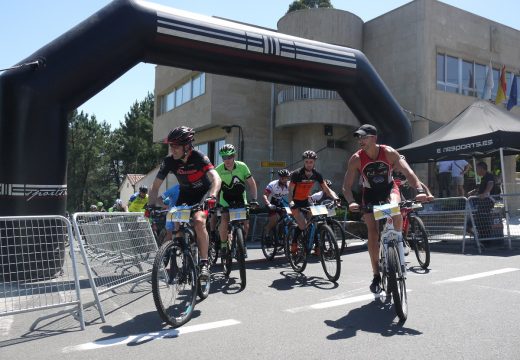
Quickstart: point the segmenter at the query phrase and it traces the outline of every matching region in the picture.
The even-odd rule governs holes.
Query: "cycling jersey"
[[[310,177],[305,176],[305,167],[295,170],[291,175],[290,181],[294,184],[294,189],[292,198],[295,202],[298,201],[308,201],[308,197],[313,187],[315,182],[317,182],[321,185],[324,181],[322,175],[314,169],[312,169],[312,173]]]
[[[399,193],[399,189],[394,182],[392,176],[392,165],[386,156],[386,145],[379,145],[378,154],[376,159],[372,159],[362,150],[358,150],[357,153],[360,159],[360,179],[362,183],[362,202],[364,206],[371,204],[378,204],[383,202],[387,202],[391,192]]]
[[[317,192],[312,195],[311,194],[311,199],[314,204],[321,204],[325,201],[330,200],[334,200],[334,199],[330,197],[322,191],[318,191],[320,192]]]
[[[176,203],[181,204],[193,205],[200,202],[207,191],[209,190],[211,183],[207,174],[208,171],[214,168],[207,156],[197,150],[192,150],[188,155],[186,163],[180,159],[175,159],[170,155],[164,158],[156,177],[159,179],[164,180],[170,171],[176,176],[180,188],[179,197]]]
[[[269,197],[270,195],[270,202],[274,205],[281,206],[285,202],[286,205],[288,202],[288,195],[289,183],[286,185],[281,184],[279,180],[272,181],[266,186],[265,191],[266,196]]]
[[[233,169],[231,171],[226,169],[224,163],[217,166],[216,170],[222,181],[220,192],[219,204],[224,207],[228,207],[232,203],[247,204],[246,191],[246,180],[252,176],[248,167],[246,164],[240,161],[235,161]]]
[[[147,205],[148,201],[148,194],[143,198],[139,196],[139,192],[137,192],[131,196],[129,200],[128,211],[131,212],[143,212],[145,211],[144,207]]]

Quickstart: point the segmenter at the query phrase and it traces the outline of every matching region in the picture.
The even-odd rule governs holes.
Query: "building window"
[[[207,155],[211,162],[215,167],[222,163],[222,159],[219,155],[219,150],[225,143],[225,139],[220,139],[208,142],[195,145],[194,148],[199,151]]]
[[[159,97],[158,100],[158,115],[161,115],[172,110],[193,99],[204,94],[205,92],[205,73],[199,73],[185,82],[176,87],[175,89],[168,93]]]
[[[488,66],[471,61],[439,53],[437,56],[436,72],[437,80],[437,90],[469,96],[476,97],[481,97],[483,93],[487,70]],[[500,73],[500,70],[493,68],[493,77],[494,85],[492,89],[492,99],[495,99],[497,93]],[[507,97],[512,82],[513,74],[510,72],[506,72],[507,92]]]

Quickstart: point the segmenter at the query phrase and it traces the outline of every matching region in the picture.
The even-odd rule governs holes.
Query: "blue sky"
[[[28,56],[108,4],[111,0],[4,0],[0,13],[0,69],[11,66]],[[142,100],[148,92],[153,92],[155,64],[139,64],[79,108],[91,115],[95,114],[99,122],[105,120],[114,128],[118,127],[132,104],[137,100]],[[228,0],[156,0],[152,2],[171,7],[211,16],[217,16],[275,29],[278,19],[283,16],[292,0],[264,0],[260,1]],[[496,4],[485,1],[469,0],[447,0],[443,2],[520,30],[520,16],[518,0],[504,0]],[[409,2],[396,0],[330,0],[335,8],[349,11],[360,17],[363,21],[367,21]]]

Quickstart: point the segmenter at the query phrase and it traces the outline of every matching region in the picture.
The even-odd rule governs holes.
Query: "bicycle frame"
[[[406,271],[402,232],[398,231],[394,229],[392,217],[400,214],[400,208],[399,204],[387,204],[373,207],[374,217],[376,221],[386,219],[383,229],[380,235],[380,261],[383,261],[382,266],[385,270],[385,272],[389,272],[388,265],[388,247],[393,245],[397,249],[401,264],[401,270],[406,278]]]

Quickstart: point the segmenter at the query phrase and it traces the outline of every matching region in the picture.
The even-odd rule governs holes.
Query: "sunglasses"
[[[370,137],[374,137],[376,135],[361,135],[356,138],[363,140],[366,139]]]
[[[234,155],[229,155],[231,156],[222,156],[223,161],[224,160],[228,160],[234,158]]]

